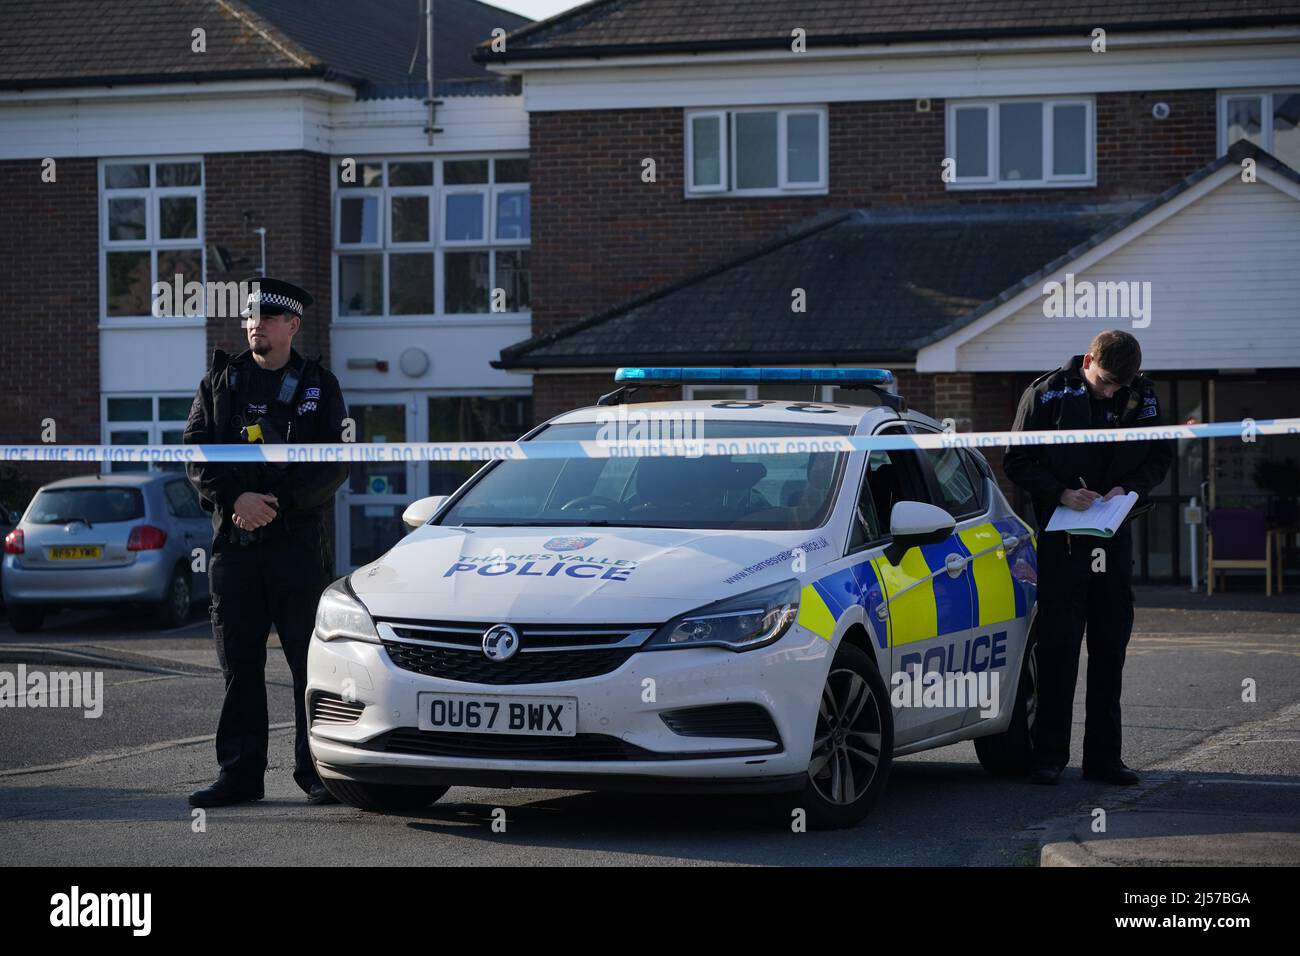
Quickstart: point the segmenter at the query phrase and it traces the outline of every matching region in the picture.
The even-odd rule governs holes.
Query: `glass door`
[[[343,574],[377,558],[399,541],[406,531],[400,518],[407,505],[423,495],[423,474],[414,462],[352,463],[348,481],[337,500],[338,547],[336,561],[338,573]],[[349,412],[356,424],[356,442],[408,442],[417,431],[417,403],[410,393],[395,395],[363,394],[349,397]]]

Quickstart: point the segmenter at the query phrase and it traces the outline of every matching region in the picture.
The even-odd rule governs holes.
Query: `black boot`
[[[189,794],[189,805],[196,807],[215,807],[235,804],[263,799],[264,788],[262,783],[243,782],[223,774],[212,785]]]
[[[1109,783],[1115,785],[1134,785],[1140,782],[1140,776],[1121,762],[1101,767],[1083,767],[1083,779]]]

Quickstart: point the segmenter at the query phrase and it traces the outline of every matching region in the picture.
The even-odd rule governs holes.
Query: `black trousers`
[[[209,570],[213,634],[226,688],[216,736],[217,757],[222,774],[253,785],[261,783],[267,766],[268,716],[265,677],[266,652],[270,626],[274,624],[292,675],[295,710],[295,782],[306,791],[319,780],[308,751],[305,700],[307,656],[318,602],[326,579],[324,529],[318,521],[274,533],[261,542],[239,547],[219,534],[214,541]]]
[[[1086,711],[1083,752],[1083,767],[1099,769],[1121,761],[1121,710],[1122,672],[1133,623],[1132,538],[1126,523],[1114,537],[1107,539],[1056,532],[1040,534],[1038,556],[1038,612],[1036,625],[1039,698],[1032,733],[1036,766],[1062,768],[1069,762],[1074,697],[1082,639],[1086,631],[1088,655]]]

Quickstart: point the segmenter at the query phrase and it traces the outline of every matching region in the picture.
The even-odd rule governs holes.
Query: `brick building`
[[[1279,2],[1142,4],[1123,14],[1104,4],[918,3],[903,8],[838,1],[603,0],[514,32],[504,52],[481,47],[475,56],[500,74],[520,78],[529,115],[533,216],[533,336],[502,351],[497,367],[532,375],[537,418],[595,399],[618,365],[883,365],[898,372],[901,392],[921,409],[974,429],[1008,428],[1024,383],[1076,353],[1103,327],[1134,327],[1173,421],[1288,416],[1300,412],[1300,316],[1286,276],[1300,263],[1300,4]],[[1155,581],[1187,577],[1189,557],[1180,506],[1193,498],[1265,508],[1279,495],[1252,480],[1258,462],[1300,456],[1294,439],[1247,447],[1187,442],[1136,539],[1139,576]],[[1043,287],[1068,275],[1150,289],[1150,313],[1048,319]],[[1259,173],[1246,184],[1241,162]]]

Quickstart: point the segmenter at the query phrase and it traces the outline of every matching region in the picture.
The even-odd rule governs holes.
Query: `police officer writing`
[[[1121,693],[1123,664],[1133,622],[1131,518],[1150,507],[1147,495],[1164,479],[1174,455],[1169,440],[1010,446],[1003,464],[1007,477],[1030,494],[1038,529],[1036,644],[1039,700],[1031,735],[1033,754],[1032,784],[1056,784],[1069,761],[1074,697],[1081,644],[1086,629],[1088,656],[1086,712],[1082,760],[1083,778],[1122,785],[1137,783],[1139,778],[1121,759]],[[1035,380],[1021,395],[1013,430],[1120,428],[1163,424],[1153,382],[1140,372],[1142,351],[1135,337],[1119,329],[1098,333],[1085,354],[1072,356],[1065,364]],[[1041,532],[1058,506],[1087,511],[1096,499],[1106,500],[1135,491],[1139,500],[1112,538]]]
[[[261,799],[267,762],[268,720],[265,671],[268,630],[273,623],[292,675],[296,725],[294,779],[314,804],[336,802],[321,783],[309,754],[304,701],[307,657],[319,596],[333,573],[322,519],[347,475],[346,464],[284,463],[189,463],[187,471],[213,521],[214,535],[209,566],[213,635],[226,686],[215,738],[220,773],[215,783],[190,795],[191,806],[210,807]],[[307,361],[291,346],[312,296],[292,283],[258,277],[244,309],[248,349],[232,357],[218,349],[195,397],[184,433],[185,444],[246,443],[339,443],[347,411],[337,379],[316,360]]]

